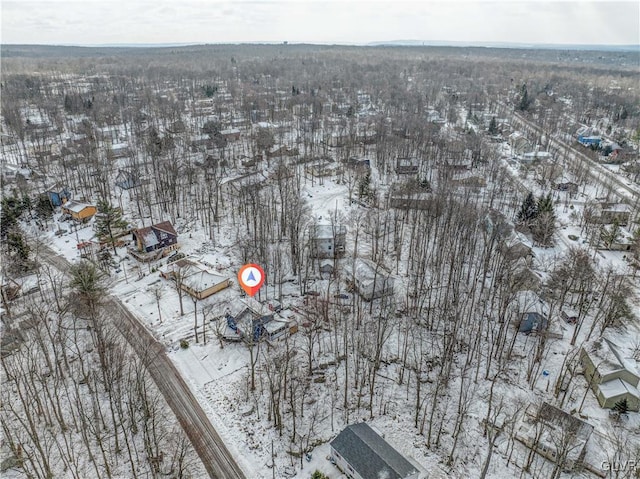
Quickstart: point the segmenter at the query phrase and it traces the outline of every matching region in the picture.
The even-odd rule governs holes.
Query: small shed
[[[229,141],[235,141],[239,140],[241,136],[241,132],[240,129],[236,128],[229,128],[227,129],[221,130],[220,133],[223,137]]]
[[[334,266],[333,261],[322,261],[320,265],[319,271],[323,274],[327,274],[332,275],[334,272]]]
[[[541,314],[537,312],[528,312],[523,314],[519,326],[519,332],[522,332],[526,334],[536,333],[540,333],[546,330],[548,325],[548,320]]]
[[[570,308],[566,307],[561,310],[560,315],[562,319],[566,322],[570,324],[576,324],[579,316],[577,312]]]

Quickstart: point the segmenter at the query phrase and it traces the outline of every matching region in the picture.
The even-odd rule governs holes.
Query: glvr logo
[[[616,472],[632,471],[637,472],[640,468],[640,461],[636,460],[616,461],[605,461],[607,460],[601,462],[601,469],[604,470]]]

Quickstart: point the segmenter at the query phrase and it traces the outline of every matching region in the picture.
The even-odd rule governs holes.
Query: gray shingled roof
[[[369,479],[403,479],[416,472],[416,468],[365,423],[358,423],[346,427],[331,443],[331,447],[342,456],[361,477]]]

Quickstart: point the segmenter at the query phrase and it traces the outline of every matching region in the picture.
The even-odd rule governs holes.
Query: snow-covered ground
[[[317,468],[332,478],[341,477],[339,471],[328,460],[329,442],[349,421],[368,420],[392,444],[430,477],[472,477],[478,474],[485,452],[481,445],[473,443],[473,437],[481,437],[485,405],[479,400],[470,407],[463,437],[464,456],[454,470],[449,469],[440,454],[425,448],[424,437],[415,431],[412,416],[402,410],[412,401],[405,396],[410,389],[388,380],[377,393],[384,395],[384,404],[372,420],[365,413],[360,417],[346,417],[336,398],[342,393],[333,389],[331,379],[325,387],[312,389],[322,395],[311,400],[307,407],[321,415],[313,430],[315,445],[311,451],[311,461],[297,459],[287,453],[290,444],[281,437],[265,415],[265,397],[253,397],[248,387],[249,353],[245,344],[220,342],[214,335],[227,304],[245,301],[237,284],[197,304],[200,328],[203,308],[211,307],[207,344],[195,343],[193,315],[195,305],[186,294],[183,301],[184,315],[180,315],[178,294],[169,282],[161,278],[156,270],[158,264],[142,265],[126,257],[125,248],[118,249],[120,272],[111,272],[112,289],[125,303],[167,346],[170,356],[182,372],[223,438],[249,478],[272,478],[272,447],[277,477],[307,478]],[[234,280],[241,263],[233,253],[233,230],[229,227],[221,227],[214,245],[197,225],[187,230],[179,225],[181,251],[205,262],[216,272]],[[567,342],[575,326],[563,324],[564,339],[551,341],[541,367],[547,374],[531,389],[523,388],[522,372],[510,371],[511,392],[503,383],[496,392],[504,397],[532,402],[548,392],[559,372],[562,361],[570,348]],[[348,204],[346,187],[326,178],[322,185],[306,183],[302,190],[316,218],[328,218],[337,211],[340,218],[348,218],[361,206]],[[569,247],[583,242],[569,240],[568,234],[580,236],[571,208],[556,208],[559,224],[556,248],[534,248],[537,266],[543,274]],[[93,232],[90,225],[56,237],[57,224],[43,235],[54,249],[71,260],[78,260],[77,242],[91,239]],[[605,430],[609,420],[607,411],[598,406],[590,391],[585,398],[582,415],[600,431]],[[593,256],[601,265],[610,264],[620,271],[628,271],[623,252],[596,251]],[[299,285],[287,282],[283,287],[284,307],[299,308],[304,304]],[[635,325],[629,325],[626,331],[611,335],[629,353],[640,333]],[[515,471],[503,461],[493,460],[489,470],[489,477],[511,477]],[[342,368],[329,366],[324,377],[334,376],[338,385],[344,373]],[[274,291],[268,283],[263,289],[265,303],[273,297]],[[508,441],[497,441],[499,453],[506,456]],[[478,397],[484,397],[488,383],[482,383],[476,387]],[[526,350],[527,338],[517,338],[516,349]],[[640,427],[637,414],[630,414],[629,426]],[[542,193],[531,180],[522,180],[527,188]],[[578,391],[569,404],[579,404],[583,388]],[[451,407],[455,407],[456,397],[443,396],[442,401],[451,401]],[[162,287],[162,294],[158,304],[153,290]],[[524,453],[516,451],[514,461],[522,463]],[[314,287],[323,292],[326,282],[318,282]],[[191,345],[183,350],[179,345],[185,338]],[[388,347],[391,351],[399,345],[394,339]],[[395,374],[391,365],[381,374]],[[568,203],[580,209],[580,199]],[[294,337],[293,344],[302,347],[301,341]],[[634,298],[634,307],[640,311],[639,302]],[[564,193],[558,193],[558,199],[562,202]],[[457,390],[454,382],[449,391]],[[326,414],[331,408],[335,414]],[[335,403],[335,408],[326,406]]]
[[[341,475],[328,459],[330,442],[347,424],[365,419],[428,477],[478,477],[488,451],[483,423],[490,391],[510,405],[551,399],[555,380],[560,376],[563,360],[572,349],[569,343],[575,326],[561,322],[563,338],[550,340],[540,365],[541,375],[528,386],[525,368],[528,354],[533,354],[534,338],[514,334],[514,357],[494,391],[489,380],[455,377],[438,398],[445,412],[457,409],[460,392],[475,397],[464,415],[465,421],[453,468],[446,459],[452,449],[450,428],[445,427],[440,448],[426,447],[424,434],[419,433],[412,413],[416,386],[398,380],[401,368],[394,362],[382,365],[374,394],[377,399],[371,415],[364,406],[343,408],[341,384],[346,382],[344,366],[318,351],[318,360],[326,361],[320,373],[292,378],[311,395],[302,399],[306,412],[295,441],[289,440],[290,423],[281,435],[270,418],[265,370],[273,354],[282,352],[282,342],[256,347],[259,373],[256,391],[249,390],[250,354],[246,344],[220,341],[216,334],[224,328],[224,311],[249,303],[236,283],[236,273],[242,265],[238,249],[242,228],[223,216],[211,241],[200,220],[179,218],[173,222],[179,234],[180,251],[206,264],[214,272],[232,280],[232,286],[202,301],[194,302],[185,294],[180,315],[180,299],[173,283],[160,277],[158,269],[167,263],[167,259],[144,265],[129,257],[125,248],[118,248],[114,266],[110,268],[110,288],[138,318],[162,341],[248,478],[292,477],[307,478],[317,468],[333,479]],[[583,183],[575,197],[541,186],[536,168],[523,167],[516,158],[500,161],[522,191],[532,191],[537,198],[551,191],[559,227],[554,248],[532,247],[535,255],[533,270],[545,278],[571,247],[590,247],[578,222],[585,204],[605,194],[607,188],[597,184]],[[315,221],[335,221],[348,223],[347,257],[355,250],[354,223],[376,210],[348,200],[348,186],[334,177],[314,178],[303,174],[301,194],[310,211],[303,224],[304,230]],[[599,460],[611,421],[607,411],[600,408],[581,375],[575,379],[564,409],[570,411],[581,407],[580,416],[596,427],[597,434],[589,450],[592,465]],[[314,298],[301,296],[307,288],[330,298],[346,285],[319,278],[302,287],[290,270],[286,272],[280,300],[286,314],[299,319],[301,310],[314,310]],[[59,222],[59,214],[45,232],[30,224],[25,228],[44,239],[54,250],[72,261],[79,261],[78,243],[94,238],[91,222],[75,230],[70,222]],[[497,453],[488,470],[488,477],[501,478],[520,474],[520,469],[508,464],[509,444],[505,434],[497,440]],[[610,266],[618,273],[632,275],[626,252],[589,250],[599,268]],[[637,322],[606,332],[630,357],[639,345],[640,331]],[[386,356],[397,359],[402,329],[397,327],[385,347]],[[279,286],[268,280],[257,299],[267,305],[277,297]],[[378,171],[374,163],[371,178],[380,193],[395,179]],[[306,345],[302,331],[289,338],[291,348],[303,356]],[[358,255],[371,255],[371,234],[359,236]],[[319,349],[332,340],[329,327],[315,338]],[[629,414],[627,428],[640,431],[639,414]],[[295,457],[301,443],[311,451],[311,461]],[[125,212],[135,211],[126,194],[117,199]],[[513,459],[520,467],[524,462],[524,450],[516,448]],[[638,315],[640,302],[636,290],[629,300]],[[442,135],[459,135],[453,125],[445,124]],[[406,271],[407,257],[397,261],[397,271]],[[196,343],[194,316],[198,320],[199,339]],[[407,278],[397,277],[401,291]],[[206,318],[206,345],[201,333]],[[272,171],[265,169],[261,175],[267,179]],[[282,409],[291,408],[283,397]],[[137,227],[142,219],[130,217]],[[506,157],[509,147],[500,144]],[[182,341],[188,341],[188,348],[179,347]],[[461,107],[459,118],[467,114]],[[424,388],[434,388],[431,380]],[[587,326],[579,338],[585,338]],[[225,207],[234,208],[232,200]],[[478,132],[476,124],[469,127]]]

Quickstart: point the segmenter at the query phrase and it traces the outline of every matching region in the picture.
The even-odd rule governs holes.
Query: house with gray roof
[[[331,448],[331,455],[335,461],[336,466],[348,477],[352,479],[419,479],[419,472],[412,464],[381,437],[366,423],[358,423],[347,426],[330,444]]]

